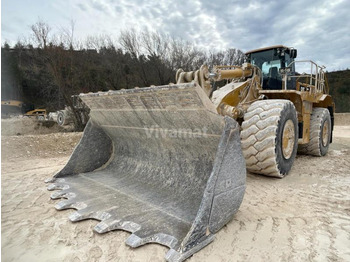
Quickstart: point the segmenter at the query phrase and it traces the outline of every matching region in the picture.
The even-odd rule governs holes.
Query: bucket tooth
[[[48,178],[43,181],[46,183],[52,183],[56,180],[52,177]]]
[[[130,232],[134,232],[140,229],[140,225],[137,224],[130,221],[124,221],[113,219],[109,219],[102,221],[95,226],[94,229],[97,233],[105,233],[114,230],[122,230]]]
[[[80,209],[82,209],[86,207],[86,204],[82,202],[77,202],[73,199],[68,199],[70,200],[63,200],[59,202],[55,205],[55,208],[58,210],[62,210],[71,208],[79,210]]]
[[[91,211],[91,209],[87,208],[85,208],[78,211],[74,212],[69,215],[69,219],[73,222],[75,222],[87,219],[104,220],[109,218],[110,216],[111,215],[103,211],[102,212],[100,211],[94,212],[96,211]]]
[[[175,262],[184,260],[211,242],[218,231],[231,220],[242,202],[245,190],[246,169],[240,143],[239,124],[231,118],[218,115],[215,107],[200,86],[194,83],[185,84],[113,91],[79,95],[90,110],[90,119],[78,144],[67,163],[54,177],[50,182],[49,190],[64,190],[59,193],[54,193],[52,198],[69,198],[56,204],[58,210],[70,208],[78,210],[69,216],[71,221],[79,221],[85,219],[95,219],[101,221],[93,228],[98,234],[114,230],[124,230],[132,233],[126,241],[127,245],[134,247],[154,242],[170,247],[166,260]]]
[[[129,246],[134,248],[150,243],[157,243],[162,245],[167,246],[170,248],[174,247],[177,243],[179,241],[175,238],[169,235],[161,233],[146,235],[142,237],[138,235],[143,233],[141,232],[137,232],[135,233],[130,235],[127,239],[125,243]]]
[[[104,233],[117,229],[118,229],[118,226],[119,220],[105,220],[107,221],[102,221],[99,223],[94,227],[94,231],[101,234]]]
[[[51,184],[47,186],[47,190],[51,191],[56,190],[65,190],[69,189],[69,185],[54,183],[56,184]]]
[[[57,191],[59,192],[55,192],[50,195],[50,198],[54,200],[57,199],[62,198],[65,193],[66,195],[66,192],[62,191]]]
[[[134,206],[134,208],[129,208],[127,215],[125,211],[120,213],[124,213],[123,217],[119,214],[122,209],[114,207],[108,210],[109,217],[105,219],[98,219],[102,221],[96,225],[94,229],[97,233],[105,233],[109,231],[116,230],[122,230],[127,231],[133,233],[141,229],[141,225],[131,221],[136,217],[138,217],[138,222],[143,223],[147,218],[147,213],[151,210],[146,207],[142,207]]]
[[[72,192],[68,192],[67,190],[61,190],[63,191],[59,191],[53,192],[50,196],[50,198],[53,199],[53,200],[62,198],[71,199],[76,197],[76,194]]]
[[[134,232],[140,229],[142,227],[138,224],[130,221],[120,221],[114,225],[115,229],[118,229],[130,232]]]
[[[83,215],[80,211],[76,211],[72,213],[69,216],[69,220],[73,222],[77,222],[82,220],[87,219],[90,217],[90,213],[84,214],[83,212]]]
[[[93,216],[94,219],[102,221],[105,220],[109,219],[111,216],[111,214],[107,212],[103,211],[98,211],[94,213]]]
[[[127,239],[125,243],[131,247],[135,248],[139,246],[143,245],[143,239],[134,234],[131,234]]]
[[[74,202],[66,200],[65,200],[58,202],[55,206],[55,208],[58,210],[62,210],[66,209],[71,208],[71,207]]]

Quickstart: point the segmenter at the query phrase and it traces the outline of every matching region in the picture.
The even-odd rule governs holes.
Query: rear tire
[[[241,141],[243,153],[245,157],[247,170],[254,173],[282,178],[289,172],[294,162],[297,150],[298,134],[297,114],[293,103],[287,100],[264,100],[255,102],[249,107],[247,112],[244,117],[244,121],[242,124]]]
[[[318,156],[323,156],[327,154],[330,142],[331,136],[331,120],[329,110],[325,108],[314,108],[310,120],[310,139],[308,144],[299,145],[298,153],[311,155]]]

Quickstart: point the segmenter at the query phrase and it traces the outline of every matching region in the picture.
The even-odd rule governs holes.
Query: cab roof
[[[257,49],[251,50],[245,53],[246,55],[249,54],[258,52],[272,49],[279,48],[292,49],[292,48],[281,45],[275,45],[273,46],[265,47]]]

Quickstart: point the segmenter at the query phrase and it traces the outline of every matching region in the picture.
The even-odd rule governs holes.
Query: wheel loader
[[[218,231],[231,220],[242,202],[245,190],[246,170],[258,174],[281,178],[289,173],[298,150],[303,153],[319,156],[325,155],[332,137],[334,104],[329,94],[323,68],[310,61],[294,61],[298,50],[280,45],[246,52],[246,62],[240,66],[215,66],[210,73],[205,64],[198,71],[186,72],[180,69],[176,72],[176,84],[114,91],[81,94],[80,98],[90,109],[90,119],[78,144],[64,168],[47,181],[49,190],[57,190],[51,195],[52,199],[63,199],[55,205],[56,209],[77,209],[69,217],[72,222],[88,219],[101,221],[93,228],[98,234],[118,229],[132,232],[125,243],[133,248],[149,243],[157,243],[170,248],[165,257],[167,261],[183,261],[211,242]],[[309,73],[296,73],[296,63],[308,64]]]

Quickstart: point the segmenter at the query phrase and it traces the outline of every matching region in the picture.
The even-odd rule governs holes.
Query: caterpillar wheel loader
[[[179,69],[176,74],[176,84],[161,86],[83,94],[79,96],[90,109],[90,118],[81,140],[64,168],[47,181],[49,190],[57,190],[51,195],[52,199],[63,199],[55,205],[56,209],[77,209],[69,217],[73,222],[85,219],[95,219],[101,221],[93,228],[98,234],[114,230],[124,230],[132,233],[126,241],[127,246],[136,247],[149,243],[157,243],[170,248],[165,258],[169,261],[183,261],[212,241],[216,232],[231,220],[241,204],[245,190],[246,170],[256,173],[280,178],[286,175],[291,168],[298,148],[305,153],[320,156],[326,154],[332,136],[334,104],[328,92],[323,69],[311,61],[303,61],[310,65],[311,73],[298,74],[295,70],[296,50],[282,45],[247,52],[247,62],[240,66],[217,66],[210,72],[204,64],[198,71],[188,72]],[[216,87],[223,81],[227,82],[222,88]]]

